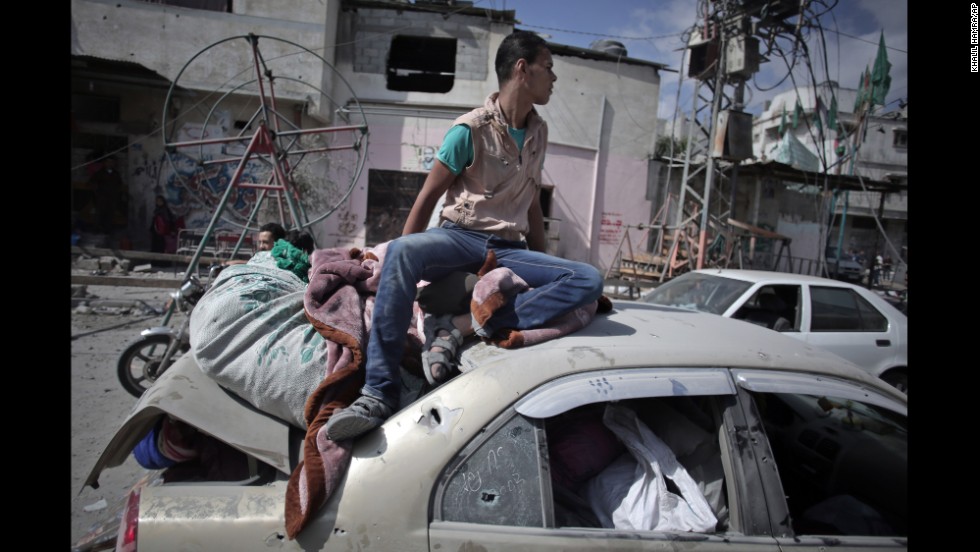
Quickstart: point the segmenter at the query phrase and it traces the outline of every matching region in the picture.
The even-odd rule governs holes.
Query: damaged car
[[[115,526],[85,537],[76,550],[111,549],[145,552],[184,550],[397,550],[401,551],[630,550],[815,550],[833,542],[836,549],[907,549],[907,398],[901,392],[834,354],[755,325],[691,310],[617,300],[610,311],[574,333],[528,347],[507,349],[481,342],[469,343],[460,357],[461,374],[431,391],[415,394],[379,428],[343,446],[350,448],[349,464],[329,496],[294,539],[285,531],[286,490],[302,456],[304,429],[252,407],[202,373],[191,353],[180,358],[139,400],[93,468],[85,484],[96,485],[102,471],[120,465],[150,434],[168,442],[197,443],[187,460],[155,470],[153,479],[134,486]]]

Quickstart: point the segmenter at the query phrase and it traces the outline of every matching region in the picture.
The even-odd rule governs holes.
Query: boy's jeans
[[[602,278],[598,270],[589,264],[567,260],[527,249],[525,243],[505,240],[487,233],[464,229],[445,221],[441,227],[429,229],[425,232],[402,236],[389,243],[383,261],[367,348],[366,381],[362,393],[382,400],[394,410],[398,410],[400,391],[400,365],[419,280],[437,281],[454,271],[477,272],[484,263],[488,250],[494,250],[498,267],[507,267],[527,282],[531,289],[516,295],[512,301],[497,311],[485,325],[481,334],[492,335],[495,330],[507,328],[528,329],[542,326],[551,319],[598,299],[602,293]]]

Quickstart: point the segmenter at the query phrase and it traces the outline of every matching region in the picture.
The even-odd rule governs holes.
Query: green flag
[[[859,84],[857,88],[857,93],[853,111],[856,113],[860,112],[862,104],[863,104],[866,96],[865,89],[865,85],[867,74],[867,70],[861,73],[859,80]]]
[[[784,103],[782,110],[781,120],[778,131],[780,136],[782,136],[786,129],[787,119],[785,105]]]
[[[802,113],[802,106],[800,102],[799,98],[797,98],[794,110],[792,122],[792,126],[795,130],[798,127]]]
[[[871,76],[870,103],[884,106],[886,102],[886,97],[889,90],[891,81],[890,72],[891,65],[887,58],[887,53],[883,34],[882,30],[880,37],[879,45]]]
[[[871,72],[866,65],[866,69],[863,75],[862,96],[862,103],[868,103],[870,109],[871,95]]]

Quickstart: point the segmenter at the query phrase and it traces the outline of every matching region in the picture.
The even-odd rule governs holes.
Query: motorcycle
[[[190,315],[194,307],[210,286],[216,276],[224,267],[220,265],[210,266],[207,283],[202,283],[195,274],[186,279],[178,290],[170,293],[172,305],[169,309],[175,309],[184,315],[182,323],[177,327],[168,326],[165,319],[164,325],[146,329],[141,332],[141,338],[128,346],[121,355],[117,364],[117,374],[122,387],[133,396],[139,398],[174,362],[190,349],[189,332]]]

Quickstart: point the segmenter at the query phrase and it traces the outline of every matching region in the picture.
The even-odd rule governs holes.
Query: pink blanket
[[[495,254],[491,250],[479,273],[480,279],[474,287],[471,303],[471,312],[476,322],[482,326],[493,314],[499,308],[508,302],[516,294],[529,289],[528,284],[508,268],[497,267]],[[574,332],[588,325],[597,313],[609,312],[613,306],[607,297],[603,296],[596,301],[582,306],[551,320],[542,327],[524,330],[510,329],[498,330],[490,341],[501,347],[514,348],[536,344]]]
[[[307,317],[319,333],[328,341],[330,349],[323,380],[306,402],[304,417],[307,427],[302,458],[290,477],[286,493],[285,523],[287,536],[293,540],[336,489],[350,462],[350,441],[335,442],[326,438],[323,427],[334,411],[346,407],[357,398],[364,383],[363,365],[373,303],[386,243],[366,250],[337,248],[316,250],[311,257],[310,281],[304,299],[304,309]],[[407,336],[406,354],[418,357],[422,343],[413,327]]]
[[[305,314],[316,330],[331,344],[323,380],[306,402],[304,417],[308,427],[304,442],[303,457],[289,478],[286,494],[285,526],[288,538],[294,539],[332,494],[348,468],[351,457],[351,441],[335,442],[327,439],[322,428],[335,410],[346,407],[357,398],[364,383],[363,363],[373,304],[387,243],[366,250],[337,248],[316,250],[312,256],[309,282],[304,299]],[[480,273],[481,279],[475,286],[471,305],[474,316],[481,324],[516,293],[527,289],[527,284],[507,268],[496,268],[496,260],[492,251]],[[597,311],[607,312],[612,304],[604,297],[599,301],[582,307],[554,320],[545,327],[531,330],[505,330],[490,340],[500,346],[511,348],[535,344],[578,330],[590,322]],[[403,365],[411,371],[421,371],[420,353],[424,340],[414,322],[408,330]],[[422,315],[416,302],[414,317]]]

